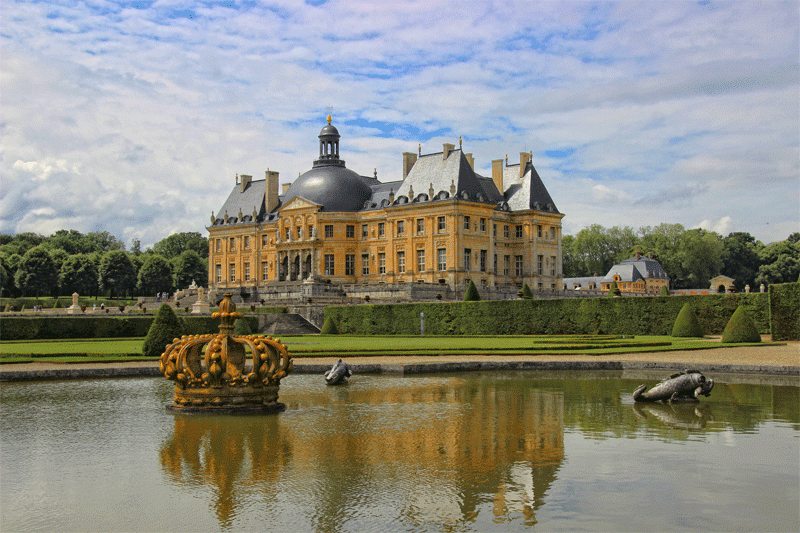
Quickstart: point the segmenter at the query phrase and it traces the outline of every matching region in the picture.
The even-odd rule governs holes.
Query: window
[[[424,219],[416,219],[416,233],[419,234],[423,234],[424,232]]]
[[[480,221],[480,231],[482,232],[486,232],[486,220],[485,218],[481,218]]]
[[[446,229],[446,224],[445,217],[443,216],[439,216],[438,219],[438,231],[443,233]]]
[[[243,245],[244,249],[249,249],[250,247],[250,240],[249,236],[244,236],[243,239]]]
[[[537,235],[540,239],[542,236],[542,227],[541,225],[537,225]]]
[[[523,226],[521,225],[516,225],[515,230],[515,234],[516,238],[522,238],[523,236]]]
[[[354,238],[355,232],[355,226],[353,225],[346,225],[346,238]]]
[[[261,264],[262,278],[261,276],[262,281],[267,281],[268,279],[268,262],[262,262]]]
[[[291,239],[291,228],[287,227],[285,229],[285,239],[288,241],[292,240]]]
[[[405,268],[405,253],[404,251],[400,251],[398,252],[397,253],[397,267],[398,273],[405,273],[406,269]]]
[[[504,275],[508,277],[510,270],[510,256],[505,254],[504,259]]]
[[[537,258],[537,271],[538,275],[542,275],[543,271],[543,266],[544,256],[542,255],[538,255]]]
[[[497,269],[498,267],[498,258],[497,254],[494,254],[493,259],[493,271],[495,274],[499,271]]]
[[[332,238],[333,236],[333,225],[324,225],[324,230],[325,238]]]
[[[521,255],[515,255],[515,275],[518,277],[523,276],[523,256]]]
[[[267,234],[263,234],[262,237],[262,247],[264,247],[264,248],[268,246],[268,238]]]
[[[331,276],[335,275],[334,266],[334,254],[324,254],[324,271],[325,275]]]
[[[465,271],[469,271],[471,267],[471,249],[469,248],[465,248],[464,250],[463,261],[463,267]]]
[[[495,224],[493,224],[493,236],[496,237],[497,235],[497,225]]]
[[[235,238],[233,237],[232,236],[229,240],[229,251],[235,251],[236,247],[235,246]]]
[[[386,272],[386,262],[385,253],[379,253],[378,255],[378,259],[379,273],[381,274],[385,274]]]
[[[215,267],[216,282],[221,284],[222,279],[221,268],[221,264],[216,264]]]
[[[504,238],[508,239],[510,235],[509,232],[509,226],[507,225],[505,225],[503,234]]]
[[[469,230],[470,228],[470,217],[468,216],[464,216],[464,224],[463,228],[466,230]]]
[[[554,256],[550,256],[550,264],[551,268],[550,273],[551,277],[556,275],[555,265],[556,267],[556,257]]]
[[[379,223],[378,224],[378,237],[384,237],[385,235],[385,223],[381,222]]]
[[[421,250],[417,250],[417,264],[418,272],[423,272],[425,269],[425,250],[423,249],[419,249]]]
[[[447,258],[446,249],[441,248],[437,250],[438,260],[438,271],[447,271]]]
[[[245,262],[244,267],[244,281],[250,281],[250,264]]]
[[[235,282],[236,280],[236,268],[235,263],[231,263],[229,266],[229,281],[231,282]]]
[[[397,221],[397,234],[398,236],[404,234],[404,221],[400,220],[402,221]]]
[[[355,254],[346,254],[345,259],[345,275],[351,276],[355,276]]]
[[[362,254],[362,274],[364,275],[368,275],[369,273],[369,254]]]
[[[314,233],[314,226],[312,225],[308,225],[307,230],[309,238],[314,238],[315,234]]]
[[[482,272],[486,272],[487,267],[486,262],[487,264],[487,250],[480,250],[480,271]]]
[[[221,239],[216,239],[216,252],[221,252]]]
[[[296,229],[297,238],[300,239],[304,238],[303,237],[302,227],[301,226],[297,226]]]
[[[367,224],[363,224],[361,234],[362,232],[362,238],[368,238],[368,226]]]
[[[550,227],[550,238],[551,240],[555,240],[556,238],[556,228],[554,227]]]

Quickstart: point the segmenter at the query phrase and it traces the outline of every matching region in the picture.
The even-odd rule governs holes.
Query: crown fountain
[[[242,318],[228,292],[220,304],[219,311],[212,314],[212,318],[220,318],[219,334],[194,335],[184,336],[167,346],[160,359],[160,370],[166,378],[175,382],[174,403],[166,408],[174,412],[203,412],[254,413],[278,411],[285,409],[285,405],[277,401],[280,380],[293,370],[293,361],[286,347],[278,339],[256,335],[235,336],[233,332],[235,319]],[[252,368],[246,368],[246,347],[252,355]]]

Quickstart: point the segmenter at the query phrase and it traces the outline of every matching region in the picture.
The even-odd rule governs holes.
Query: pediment
[[[278,210],[282,212],[290,210],[298,210],[303,209],[314,208],[318,209],[322,207],[321,205],[301,197],[296,196]]]

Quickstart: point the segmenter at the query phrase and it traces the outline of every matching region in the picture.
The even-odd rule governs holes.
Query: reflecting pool
[[[717,381],[710,397],[691,405],[634,404],[630,394],[641,383],[651,386],[670,372],[642,373],[499,372],[417,376],[355,375],[347,386],[327,387],[321,375],[293,375],[282,382],[280,394],[287,411],[271,416],[172,415],[163,408],[172,398],[172,383],[156,378],[17,383],[0,385],[0,531],[358,531],[698,531],[800,531],[800,390],[797,378],[711,375]]]

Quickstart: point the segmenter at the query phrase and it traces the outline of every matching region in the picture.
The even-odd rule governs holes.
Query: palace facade
[[[514,295],[525,282],[536,292],[561,289],[561,220],[564,215],[559,212],[531,161],[530,153],[520,153],[520,163],[508,165],[508,158],[492,161],[492,177],[483,177],[475,172],[472,155],[446,143],[440,153],[403,153],[403,179],[381,183],[376,176],[363,176],[346,168],[339,151],[340,134],[329,118],[319,135],[319,155],[312,168],[279,191],[279,173],[267,170],[264,180],[254,180],[248,175],[237,176],[235,186],[217,215],[212,214],[209,230],[209,286],[211,290],[238,290],[268,294],[271,286],[284,286],[288,283],[322,283],[331,286],[405,284],[428,284],[460,291],[471,279],[480,288],[508,288]]]

